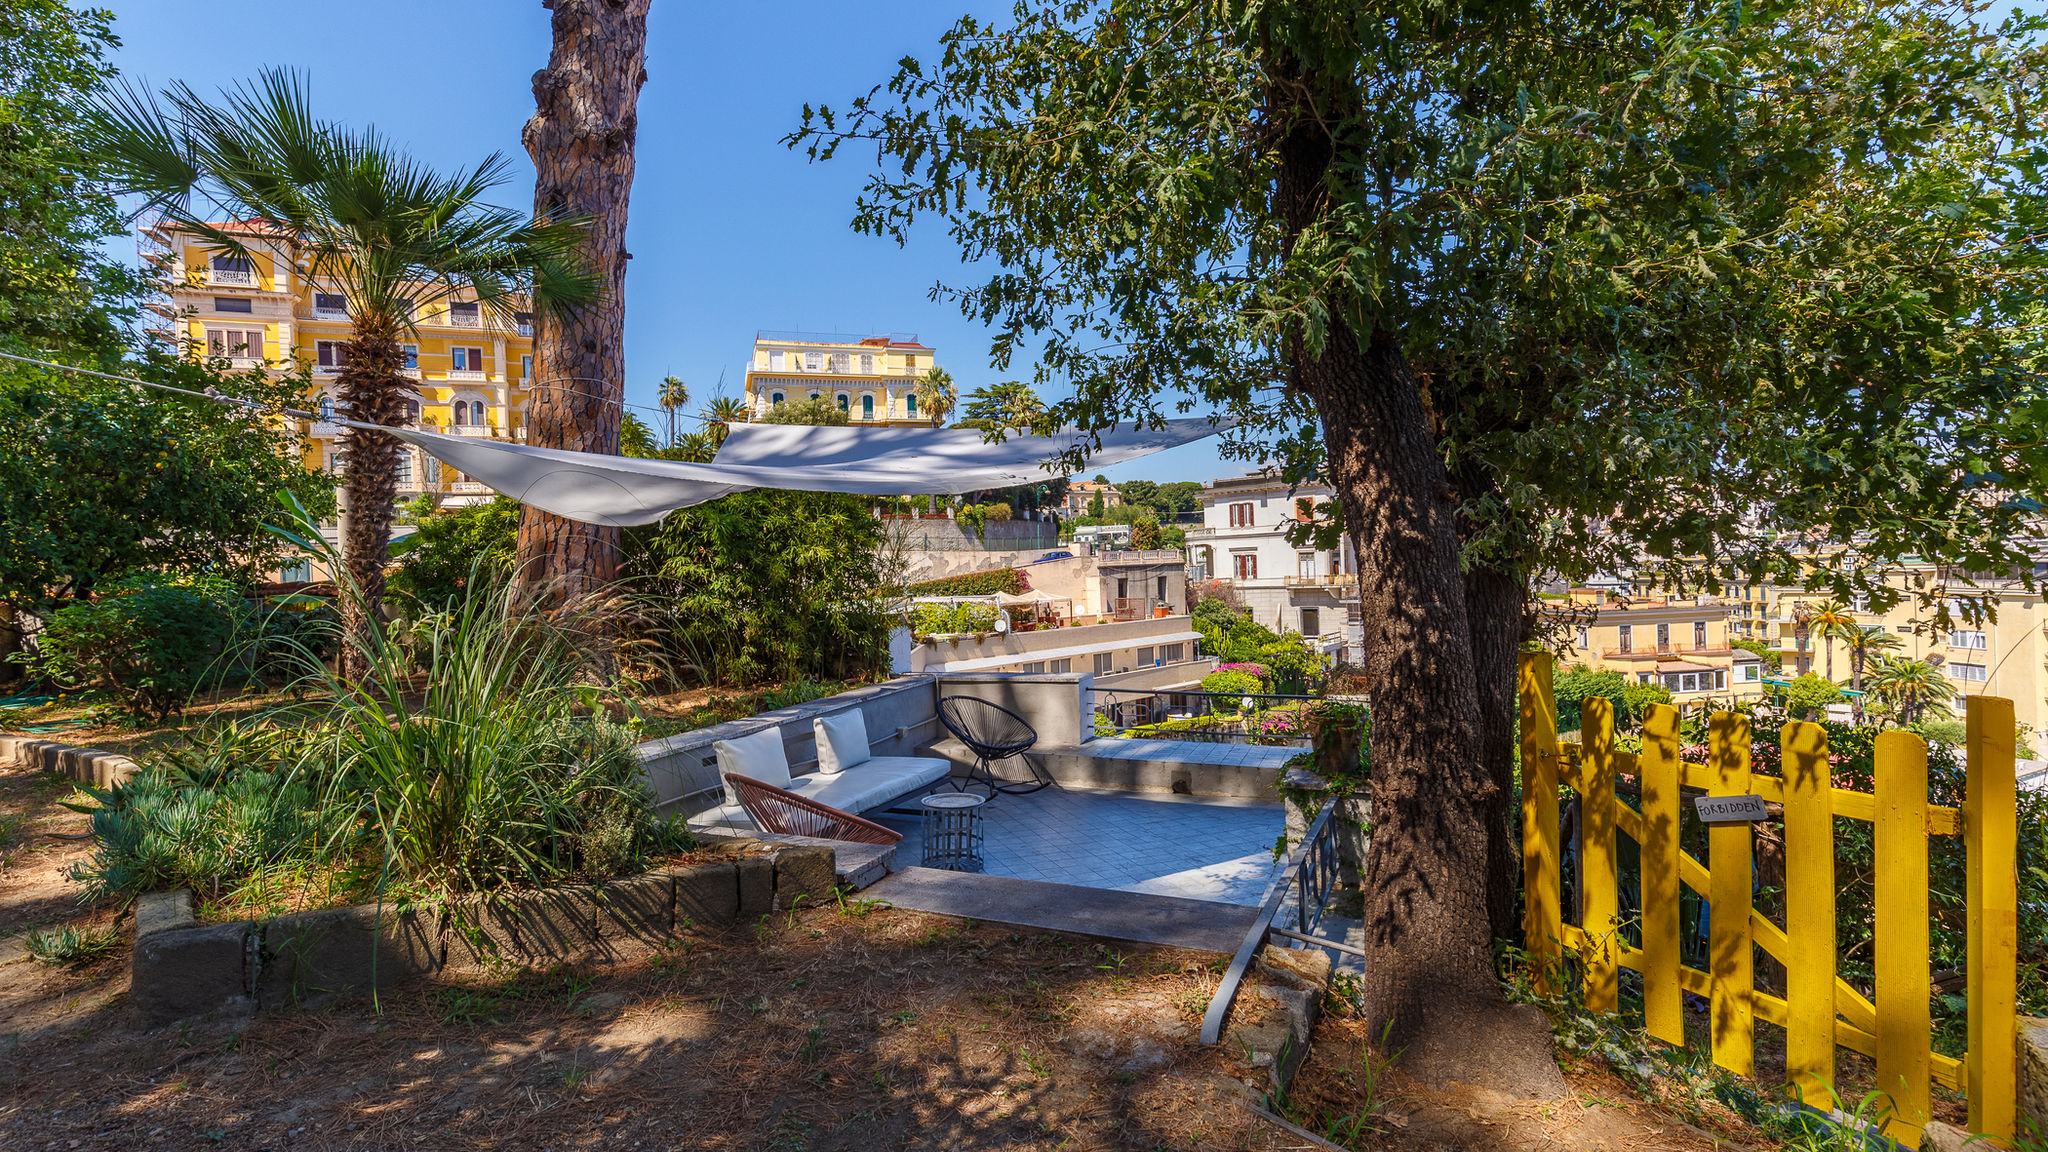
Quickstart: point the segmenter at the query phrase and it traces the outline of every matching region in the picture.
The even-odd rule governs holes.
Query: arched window
[[[471,424],[477,426],[482,426],[486,424],[484,403],[480,401],[471,402]]]
[[[324,422],[333,420],[333,402],[330,396],[324,394],[319,397],[317,408],[318,418]]]
[[[875,411],[874,398],[872,394],[864,394],[862,398],[862,420],[873,420]]]
[[[845,393],[841,393],[836,396],[838,408],[842,411],[849,411],[850,405],[850,396]]]
[[[417,423],[420,411],[420,404],[415,400],[408,399],[403,401],[404,419],[406,423]]]
[[[452,407],[452,417],[454,426],[464,426],[468,423],[467,416],[468,409],[466,402],[456,401]]]
[[[915,419],[918,413],[918,400],[916,395],[914,393],[906,395],[905,400],[907,415]]]
[[[771,404],[775,407],[779,407],[783,405],[785,401],[785,394],[779,391],[771,393]]]

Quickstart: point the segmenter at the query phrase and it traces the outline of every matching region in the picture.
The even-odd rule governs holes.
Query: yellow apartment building
[[[1565,665],[1583,663],[1594,670],[1619,672],[1632,682],[1665,685],[1680,705],[1762,697],[1765,688],[1763,660],[1754,653],[1732,646],[1736,637],[1730,602],[1719,597],[1643,597],[1613,598],[1592,590],[1574,589],[1567,603],[1552,602],[1548,611],[1566,630],[1570,652],[1563,655]]]
[[[1902,601],[1881,612],[1860,601],[1844,605],[1857,624],[1882,628],[1900,644],[1887,654],[1924,660],[1943,670],[1959,697],[1988,694],[2013,700],[2018,724],[2035,733],[2048,732],[2048,614],[2040,589],[2028,590],[2021,581],[1943,571],[1931,564],[1904,564],[1886,573],[1887,584],[1907,594]],[[1798,641],[1798,605],[1814,605],[1830,597],[1800,589],[1773,590],[1759,635],[1779,651],[1787,674],[1804,670],[1827,675],[1829,648],[1833,651],[1833,679],[1846,685],[1852,676],[1848,645],[1810,628],[1803,658]],[[1938,624],[1935,603],[1945,603],[1950,617],[1946,627]],[[1958,718],[1963,714],[1960,699],[1954,707]]]
[[[314,282],[285,237],[260,229],[225,226],[248,250],[246,257],[223,252],[198,235],[158,225],[142,233],[143,254],[167,296],[152,306],[164,321],[155,334],[241,368],[265,367],[282,376],[295,359],[312,371],[312,388],[305,407],[323,417],[299,422],[307,466],[335,473],[340,427],[333,422],[335,377],[345,362],[344,343],[352,332],[345,298],[336,286]],[[527,394],[533,363],[531,319],[522,312],[509,325],[491,316],[474,299],[457,296],[414,318],[415,332],[405,339],[406,372],[416,384],[411,410],[419,426],[457,435],[524,440]],[[398,492],[401,499],[429,493],[454,504],[488,501],[490,490],[408,447],[400,456]]]
[[[759,419],[778,406],[811,398],[828,397],[858,425],[933,427],[938,423],[929,412],[921,412],[916,390],[919,378],[936,366],[934,351],[908,332],[869,336],[765,330],[758,332],[746,372],[744,395],[751,418]]]

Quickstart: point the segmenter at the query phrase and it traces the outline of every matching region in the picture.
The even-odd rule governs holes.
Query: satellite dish
[[[1006,633],[1010,630],[1011,624],[1010,616],[1007,609],[1000,609],[994,625],[996,633]]]

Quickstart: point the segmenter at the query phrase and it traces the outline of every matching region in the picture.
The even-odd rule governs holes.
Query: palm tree
[[[1832,668],[1832,647],[1835,639],[1848,637],[1859,625],[1847,608],[1838,601],[1830,599],[1813,606],[1808,623],[1812,631],[1822,639],[1826,655],[1826,678],[1832,682],[1834,678]]]
[[[1887,654],[1900,648],[1902,643],[1897,636],[1880,627],[1870,626],[1857,626],[1844,635],[1850,658],[1852,674],[1852,687],[1861,691],[1866,667],[1875,659],[1883,659]]]
[[[748,421],[748,410],[744,401],[736,397],[720,396],[714,398],[701,415],[703,423],[718,445],[722,446],[731,425]]]
[[[921,414],[933,420],[935,424],[943,424],[957,402],[957,392],[950,373],[942,368],[934,367],[921,375],[914,391]]]
[[[676,376],[665,376],[658,392],[658,402],[666,415],[667,427],[667,443],[674,444],[677,438],[676,419],[676,410],[688,404],[690,395],[687,385]]]
[[[1924,718],[1946,719],[1952,715],[1947,703],[1956,696],[1956,690],[1939,668],[1923,660],[1893,657],[1880,657],[1870,679],[1872,695],[1890,708],[1901,723],[1910,725]]]
[[[1849,651],[1853,688],[1860,692],[1863,688],[1865,668],[1873,658],[1882,659],[1890,652],[1902,647],[1898,637],[1878,626],[1854,626],[1845,634],[1844,639]],[[1864,698],[1859,695],[1853,702],[1854,710],[1859,721],[1864,713]]]
[[[1794,636],[1797,652],[1795,660],[1795,676],[1805,674],[1810,668],[1809,648],[1811,632],[1812,605],[1800,600],[1792,608],[1792,617],[1794,625]]]
[[[664,454],[670,458],[688,462],[710,462],[719,448],[719,439],[708,428],[686,433],[677,439]]]
[[[265,232],[289,247],[310,281],[345,294],[352,330],[336,385],[348,418],[376,425],[403,425],[409,392],[400,337],[414,331],[415,317],[458,297],[475,300],[494,321],[510,329],[529,305],[551,315],[584,307],[597,298],[597,286],[576,258],[585,230],[581,222],[534,218],[488,204],[483,198],[510,175],[505,159],[495,153],[474,168],[444,176],[411,159],[372,130],[354,131],[313,116],[306,87],[296,73],[272,68],[209,103],[183,83],[155,92],[124,85],[109,89],[87,113],[87,131],[105,181],[142,199],[139,210],[245,260],[247,228]],[[360,596],[345,603],[344,674],[360,676],[383,596],[400,444],[386,433],[352,426],[344,430],[346,514],[341,551]]]

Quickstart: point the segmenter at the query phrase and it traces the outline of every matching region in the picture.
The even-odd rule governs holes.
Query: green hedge
[[[1003,568],[988,571],[941,578],[910,585],[907,592],[915,595],[952,596],[989,595],[1001,592],[1016,595],[1031,591],[1026,574],[1018,568]]]

